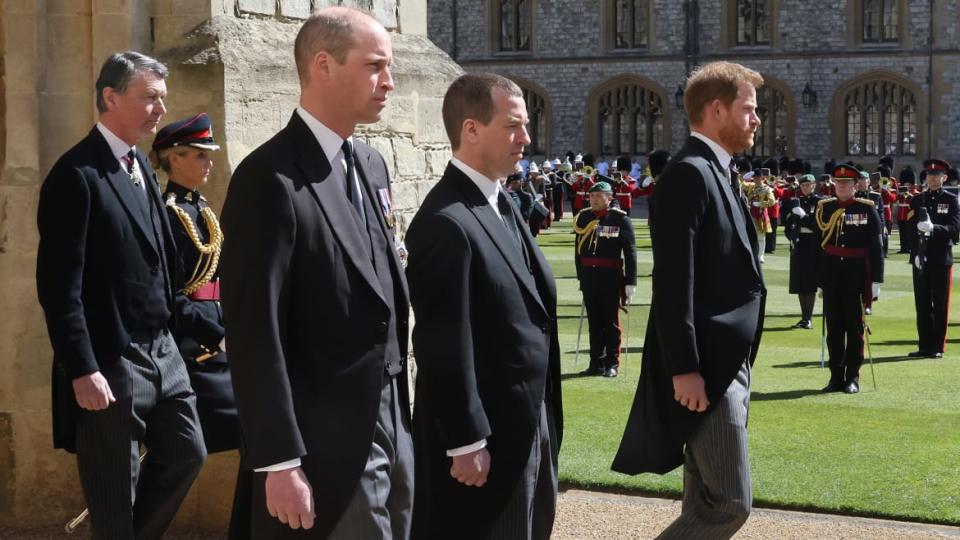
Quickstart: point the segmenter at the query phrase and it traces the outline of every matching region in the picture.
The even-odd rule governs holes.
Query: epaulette
[[[873,200],[865,198],[855,198],[856,201],[867,205],[872,207],[876,205],[875,204]]]
[[[166,201],[165,202],[166,206],[175,206],[176,204],[176,194],[172,192],[169,192],[166,197]]]
[[[836,197],[828,197],[821,199],[818,201],[818,205],[823,205],[830,202],[837,200]]]
[[[579,220],[579,216],[587,212],[592,212],[592,208],[588,207],[586,207],[578,212],[574,218],[574,222],[578,221]]]
[[[611,207],[608,209],[612,212],[617,212],[624,215],[627,215],[627,212],[626,212],[620,208],[616,207]]]

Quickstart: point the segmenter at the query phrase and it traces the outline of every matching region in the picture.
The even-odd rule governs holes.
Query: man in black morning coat
[[[527,114],[520,89],[512,82],[498,75],[470,74],[459,77],[448,90],[443,103],[444,123],[455,154],[439,183],[429,192],[408,230],[409,263],[407,271],[415,317],[413,340],[418,367],[414,417],[414,440],[417,458],[413,537],[435,539],[497,538],[548,539],[553,525],[557,486],[556,466],[562,430],[555,285],[551,270],[516,208],[497,181],[513,171],[529,139],[525,127]]]
[[[729,165],[732,154],[750,148],[759,120],[756,115],[755,88],[763,83],[758,73],[728,61],[706,64],[687,81],[685,105],[693,134],[659,177],[656,200],[657,240],[654,244],[653,300],[644,345],[641,375],[636,397],[613,469],[630,475],[648,471],[663,474],[684,463],[684,497],[682,514],[666,529],[660,538],[730,538],[748,518],[752,503],[746,430],[750,368],[757,351],[762,324],[765,289],[760,270],[755,230],[736,183],[730,183]]]
[[[81,486],[90,511],[92,535],[97,539],[150,539],[162,537],[199,470],[206,455],[193,390],[170,329],[174,326],[176,248],[153,170],[134,144],[155,130],[165,110],[167,68],[154,59],[135,52],[115,53],[104,63],[97,81],[99,121],[89,135],[59,158],[41,188],[38,212],[40,239],[37,256],[37,287],[54,353],[53,396],[54,446],[76,453]],[[140,464],[140,442],[149,452]]]
[[[222,299],[241,434],[241,465],[255,472],[238,482],[237,501],[252,500],[245,510],[252,519],[252,538],[405,538],[409,533],[413,464],[405,364],[409,310],[405,282],[396,250],[388,173],[382,156],[352,135],[356,125],[376,122],[394,85],[389,68],[393,53],[388,32],[371,16],[349,8],[333,7],[315,12],[300,29],[294,51],[301,80],[300,103],[286,127],[244,159],[232,176],[223,212]],[[232,535],[245,537],[237,519]]]

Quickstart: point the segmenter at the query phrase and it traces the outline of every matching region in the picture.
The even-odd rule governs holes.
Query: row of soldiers
[[[898,221],[901,253],[910,253],[917,318],[918,348],[908,356],[938,358],[944,354],[952,267],[952,247],[960,233],[960,210],[956,196],[942,188],[953,170],[945,160],[927,159],[920,175],[927,189],[919,190],[912,169],[905,168],[898,179],[890,176],[891,163],[886,156],[873,174],[851,164],[832,165],[829,175],[778,175],[766,166],[740,175],[743,198],[758,232],[760,257],[776,249],[765,239],[777,236],[775,227],[781,215],[790,250],[789,292],[798,296],[802,316],[793,328],[810,329],[818,289],[823,296],[824,330],[831,375],[825,391],[859,392],[859,370],[864,360],[865,317],[879,296],[893,221]],[[619,311],[626,311],[636,288],[636,245],[629,214],[618,201],[617,180],[595,172],[574,177],[575,189],[586,189],[588,206],[577,212],[573,228],[576,235],[575,264],[589,324],[590,364],[582,375],[617,376],[621,346]],[[655,178],[648,167],[642,189],[654,190]],[[782,214],[767,211],[782,204]],[[651,202],[651,219],[656,206]]]
[[[810,329],[816,292],[822,291],[825,329],[831,377],[823,392],[859,392],[859,371],[864,359],[865,315],[869,314],[872,302],[878,300],[883,279],[886,242],[892,215],[881,190],[870,190],[868,174],[844,163],[834,168],[828,183],[824,177],[819,184],[812,174],[803,175],[797,181],[797,190],[784,204],[786,231],[791,251],[789,293],[798,295],[802,319],[793,327]],[[952,265],[952,249],[960,233],[960,209],[956,196],[942,189],[950,166],[945,160],[931,159],[924,162],[926,189],[921,192],[909,188],[900,194],[898,215],[901,233],[914,230],[915,240],[902,247],[909,251],[912,268],[919,350],[909,353],[910,357],[942,358],[945,346]],[[833,196],[821,194],[826,183]]]

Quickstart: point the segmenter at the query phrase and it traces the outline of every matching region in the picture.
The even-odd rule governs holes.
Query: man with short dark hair
[[[409,251],[408,276],[416,321],[413,336],[418,368],[414,421],[417,480],[413,532],[415,538],[489,538],[548,539],[553,526],[557,487],[556,467],[562,428],[555,282],[548,263],[497,179],[512,173],[530,140],[526,130],[527,113],[520,89],[510,80],[494,74],[466,74],[455,80],[444,97],[443,115],[454,156],[439,183],[430,191],[408,229],[406,244]]]
[[[752,505],[747,429],[751,366],[759,345],[766,291],[761,274],[757,234],[730,167],[732,155],[750,148],[760,121],[756,112],[756,88],[764,82],[757,72],[729,62],[715,62],[699,68],[687,82],[684,99],[692,134],[658,179],[655,205],[657,236],[654,247],[653,299],[646,335],[639,388],[613,468],[630,475],[649,471],[664,474],[684,463],[683,509],[680,516],[661,534],[660,539],[730,538],[748,518]]]
[[[194,395],[185,366],[171,333],[176,309],[173,291],[176,247],[152,167],[134,145],[155,131],[165,109],[167,68],[156,60],[136,52],[114,53],[103,65],[96,84],[99,121],[88,136],[58,159],[41,188],[38,215],[40,238],[37,259],[37,287],[54,353],[53,392],[54,446],[76,453],[81,485],[90,513],[94,539],[150,539],[162,537],[198,472],[206,455]],[[140,463],[141,443],[148,452]]]
[[[223,212],[222,298],[241,433],[242,467],[253,470],[252,479],[238,484],[238,500],[252,500],[252,506],[234,508],[250,514],[252,538],[407,538],[410,532],[413,463],[406,370],[408,304],[405,280],[395,245],[395,222],[387,167],[380,153],[353,136],[357,125],[377,122],[395,85],[391,76],[392,48],[390,35],[371,15],[350,8],[332,7],[318,11],[304,22],[296,39],[295,52],[301,87],[300,101],[287,126],[243,160],[232,176]]]

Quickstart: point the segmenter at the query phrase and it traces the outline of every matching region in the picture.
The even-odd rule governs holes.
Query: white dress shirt
[[[691,131],[691,135],[701,140],[709,146],[713,151],[724,170],[729,170],[729,167],[732,157],[725,149],[716,142],[701,133],[695,131]]]
[[[126,157],[132,149],[135,151],[135,147],[128,144],[122,140],[111,131],[104,125],[98,121],[96,125],[97,128],[106,140],[113,154],[121,166],[122,170],[127,171]],[[141,189],[146,195],[146,183],[144,179],[143,173],[140,169],[138,160],[134,157],[133,164],[133,171],[132,176],[134,180],[140,180],[134,184],[138,184]]]

